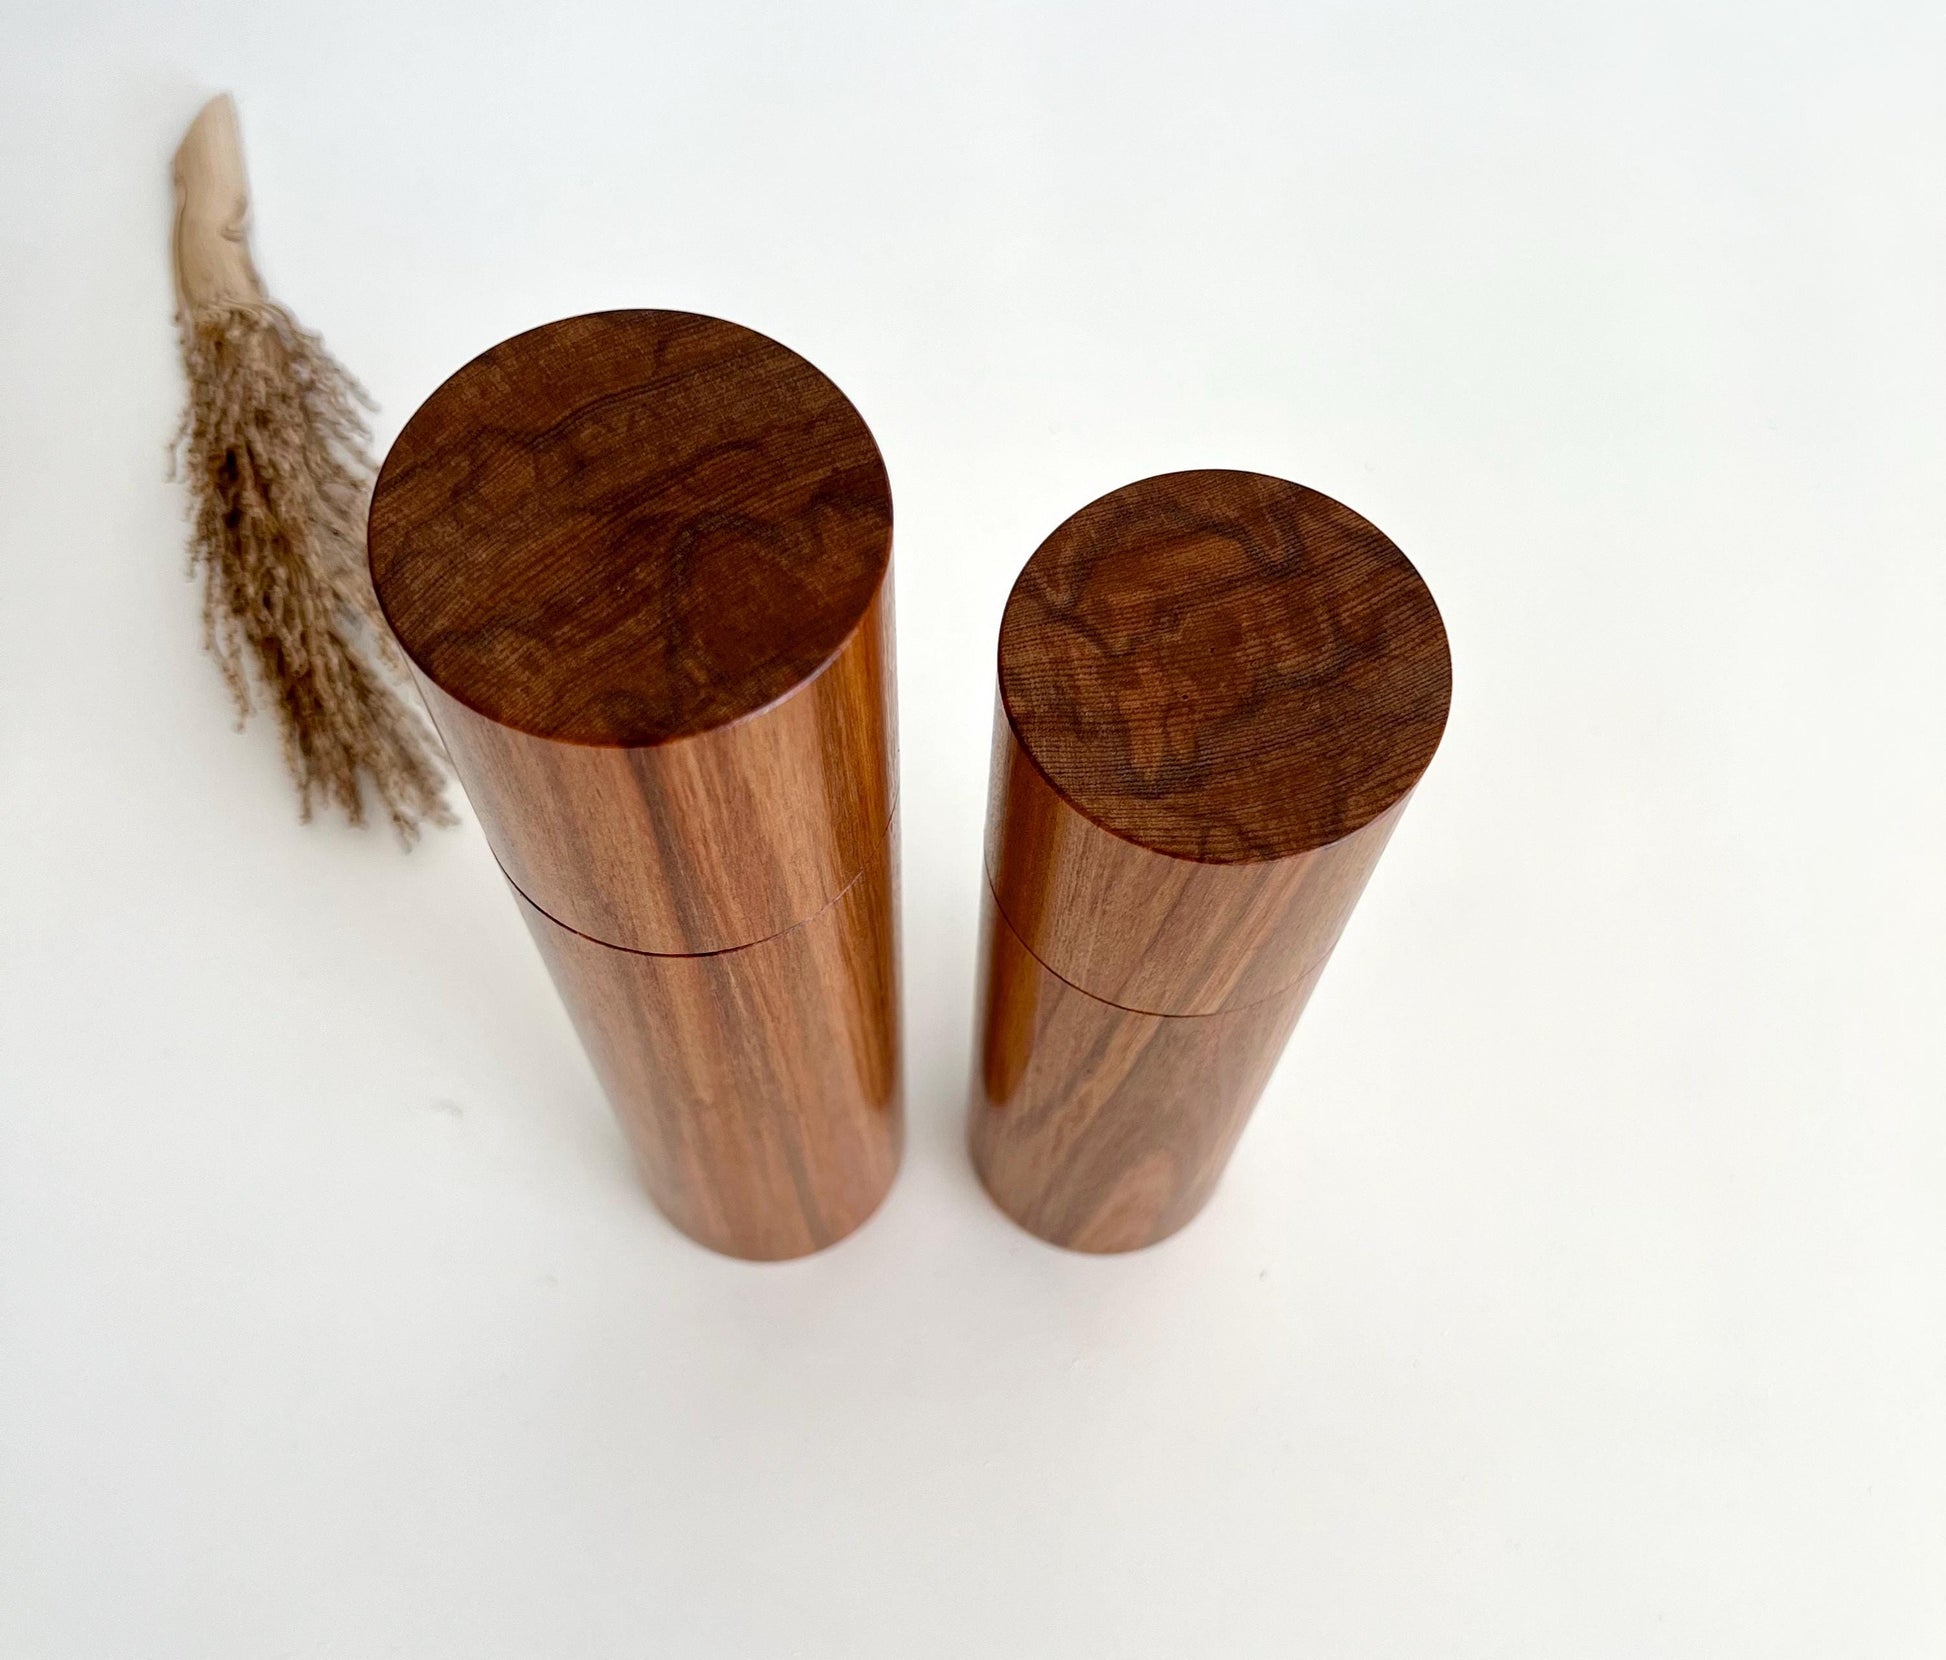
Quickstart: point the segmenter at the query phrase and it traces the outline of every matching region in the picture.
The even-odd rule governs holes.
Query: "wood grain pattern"
[[[890,572],[851,635],[816,677],[759,715],[687,739],[651,746],[625,747],[559,743],[495,724],[456,701],[415,666],[415,675],[502,869],[535,903],[574,930],[623,948],[669,954],[731,949],[770,937],[829,903],[880,850],[894,806],[894,725]]]
[[[729,322],[644,310],[574,318],[514,337],[458,371],[410,420],[385,461],[373,499],[370,542],[374,584],[502,866],[533,902],[574,930],[629,949],[671,953],[732,949],[786,929],[829,902],[880,848],[891,813],[895,778],[889,484],[867,427],[836,386],[778,343]]]
[[[896,833],[873,864],[816,917],[759,944],[710,955],[664,956],[618,950],[567,930],[516,894],[524,916],[638,1159],[657,1206],[686,1234],[723,1254],[762,1260],[799,1256],[828,1246],[857,1228],[877,1208],[897,1171],[902,1143]]]
[[[981,1075],[972,1106],[974,1156],[996,1201],[1044,1238],[1083,1249],[1130,1249],[1173,1232],[1203,1203],[1441,736],[1451,693],[1444,625],[1419,575],[1380,531],[1329,497],[1259,474],[1213,471],[1164,475],[1113,493],[1068,519],[1031,558],[1003,619],[987,856],[990,901]]]
[[[984,907],[979,1019],[983,1042],[974,1085],[970,1143],[975,1166],[993,1199],[1028,1230],[1066,1248],[1091,1252],[1122,1252],[1159,1242],[1191,1221],[1206,1204],[1323,968],[1257,1004],[1204,1016],[1166,1017],[1123,1009],[1078,990],[1052,973],[1022,944],[987,890]]]
[[[865,423],[826,377],[770,339],[716,319],[642,310],[568,319],[505,341],[450,378],[408,423],[381,471],[370,517],[373,580],[464,785],[642,1163],[652,1195],[686,1233],[727,1254],[764,1259],[815,1250],[850,1231],[876,1206],[896,1166],[900,1140],[890,496],[883,466]]]
[[[617,311],[574,317],[520,334],[483,353],[442,384],[403,428],[382,469],[372,511],[373,570],[392,629],[429,678],[492,721],[546,738],[583,744],[650,745],[714,730],[753,712],[807,680],[851,633],[889,566],[890,486],[871,432],[837,387],[805,360],[769,338],[723,320],[667,311]]]
[[[1282,859],[1254,864],[1212,864],[1170,857],[1115,836],[1068,806],[1023,749],[1003,709],[997,714],[987,843],[988,877],[1003,910],[1040,959],[1075,987],[1137,1012],[1199,1016],[1252,1004],[1294,985],[1327,959],[1410,797],[1403,797],[1343,840]]]
[[[1450,694],[1450,658],[1438,610],[1414,567],[1378,528],[1330,497],[1287,481],[1245,472],[1209,470],[1161,475],[1110,493],[1069,518],[1036,551],[1011,593],[1002,622],[999,679],[1002,704],[1023,745],[1070,805],[1115,835],[1160,854],[1214,865],[1279,860],[1340,841],[1397,802],[1424,771],[1443,731]]]

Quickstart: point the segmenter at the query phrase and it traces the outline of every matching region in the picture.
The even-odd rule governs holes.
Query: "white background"
[[[0,588],[0,1055],[0,1653],[12,1660],[785,1656],[1911,1656],[1946,1651],[1946,795],[1945,23],[1936,4],[814,5],[8,4],[0,70]],[[509,332],[581,309],[642,304],[712,311],[781,337],[847,389],[886,451],[897,497],[911,1151],[879,1218],[822,1258],[758,1268],[705,1255],[651,1210],[472,820],[404,857],[384,833],[298,825],[269,724],[235,734],[184,573],[182,494],[163,474],[181,394],[167,268],[167,157],[202,97],[238,92],[268,280],[372,387],[382,445],[445,373]],[[1208,464],[1275,471],[1347,499],[1410,552],[1444,607],[1457,667],[1450,733],[1214,1203],[1173,1243],[1117,1261],[1059,1254],[988,1206],[961,1155],[994,635],[1013,574],[1061,517],[1136,476]]]

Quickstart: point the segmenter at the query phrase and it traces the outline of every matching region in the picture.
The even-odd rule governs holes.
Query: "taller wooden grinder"
[[[639,1158],[653,1197],[680,1229],[717,1250],[751,1259],[796,1256],[839,1240],[872,1213],[896,1172],[901,1138],[889,482],[872,435],[844,395],[811,365],[768,338],[720,320],[674,312],[628,310],[573,318],[514,337],[475,359],[440,387],[408,423],[380,471],[370,519],[374,585],[489,840]]]

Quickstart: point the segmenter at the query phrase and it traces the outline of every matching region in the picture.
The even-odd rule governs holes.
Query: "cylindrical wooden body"
[[[1328,497],[1264,475],[1211,471],[1151,478],[1102,498],[1058,528],[1023,570],[1004,619],[986,857],[979,1051],[970,1117],[973,1160],[995,1201],[1035,1234],[1074,1249],[1136,1249],[1177,1231],[1205,1204],[1444,728],[1451,671],[1440,617],[1416,571],[1376,528]]]
[[[897,1170],[901,1133],[889,484],[869,430],[833,384],[774,341],[722,321],[668,312],[618,312],[571,319],[508,340],[458,372],[413,417],[388,456],[373,499],[371,549],[375,585],[486,834],[640,1162],[652,1197],[677,1226],[711,1248],[752,1259],[800,1255],[837,1241],[871,1214]]]
[[[801,924],[754,945],[708,954],[666,955],[611,949],[559,924],[515,891],[521,910],[620,1118],[656,1203],[688,1235],[728,1255],[779,1259],[808,1253],[849,1233],[874,1211],[897,1169],[900,1061],[898,1025],[896,839],[832,903]]]

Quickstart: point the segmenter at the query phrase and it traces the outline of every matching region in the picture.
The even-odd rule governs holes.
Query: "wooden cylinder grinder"
[[[484,829],[663,1211],[699,1242],[741,1258],[795,1257],[839,1240],[872,1213],[895,1174],[901,1141],[890,483],[869,429],[835,384],[767,337],[717,319],[666,311],[617,311],[573,318],[518,335],[473,360],[431,395],[393,445],[374,490],[369,541],[374,585]]]
[[[1444,727],[1451,690],[1443,622],[1419,574],[1381,531],[1328,496],[1263,474],[1208,470],[1151,477],[1099,499],[1062,524],[1029,560],[1004,610],[988,835],[979,1049],[971,1110],[972,1155],[991,1196],[1030,1231],[1072,1249],[1115,1252],[1154,1243],[1186,1224],[1204,1205]]]

